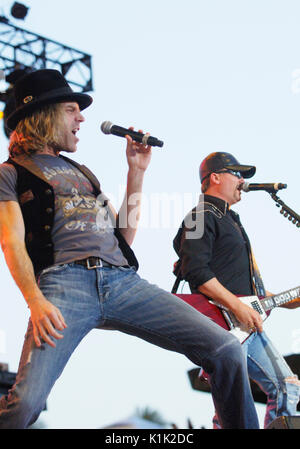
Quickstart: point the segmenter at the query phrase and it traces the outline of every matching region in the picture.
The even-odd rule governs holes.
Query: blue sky
[[[300,6],[298,1],[192,0],[168,0],[86,1],[28,0],[29,12],[25,22],[13,21],[19,26],[88,53],[93,56],[94,103],[85,113],[86,122],[82,126],[78,151],[74,158],[92,168],[99,178],[103,189],[117,208],[122,201],[127,170],[124,140],[100,133],[100,125],[105,119],[125,127],[131,126],[148,131],[165,142],[163,149],[155,148],[144,186],[145,195],[141,225],[133,246],[140,262],[140,275],[169,291],[173,284],[172,267],[176,257],[172,247],[172,241],[183,216],[196,201],[200,190],[198,170],[201,160],[212,151],[224,151],[234,154],[241,163],[256,165],[257,171],[253,182],[284,182],[289,187],[278,195],[285,203],[299,214],[300,80],[299,22]],[[189,416],[195,427],[209,427],[213,410],[211,396],[191,390],[187,373],[194,365],[180,355],[165,351],[142,341],[116,332],[95,330],[81,343],[49,397],[48,410],[40,417],[49,428],[95,428],[104,426],[132,415],[135,409],[147,406],[159,411],[166,419],[184,427]],[[300,229],[281,216],[273,200],[264,192],[243,193],[243,200],[235,208],[247,230],[267,288],[275,294],[299,284],[299,249]],[[5,344],[0,345],[0,361],[9,363],[10,371],[16,371],[28,318],[28,310],[22,297],[11,279],[1,253],[0,337],[5,335]],[[291,311],[276,309],[265,323],[265,328],[284,355],[300,351],[300,310]],[[156,221],[152,221],[153,205],[157,198],[166,200],[169,207],[168,219],[160,212]],[[7,156],[7,139],[0,133],[0,155],[3,162]],[[12,2],[2,2],[2,14],[8,15]],[[264,407],[257,406],[261,419]]]

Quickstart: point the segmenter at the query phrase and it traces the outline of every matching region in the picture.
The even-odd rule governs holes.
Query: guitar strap
[[[181,275],[180,264],[181,266],[181,261],[180,259],[175,263],[173,272],[176,276],[176,279],[174,284],[170,292],[174,294],[177,293],[178,288],[180,284],[180,283],[183,279]]]
[[[252,279],[253,279],[256,296],[260,297],[264,297],[266,296],[266,292],[261,275],[259,270],[254,256],[251,250],[252,268]]]
[[[261,296],[265,297],[266,293],[262,278],[257,264],[255,259],[249,239],[247,234],[241,222],[238,214],[232,211],[230,215],[237,225],[241,233],[246,244],[249,258],[250,265],[251,281],[253,292],[256,296]]]

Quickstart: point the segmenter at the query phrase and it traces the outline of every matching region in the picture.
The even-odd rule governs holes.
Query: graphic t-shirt
[[[30,157],[32,163],[39,167],[47,181],[54,188],[55,202],[55,210],[54,223],[52,231],[52,238],[54,246],[54,256],[55,264],[67,263],[91,256],[100,257],[104,260],[115,265],[124,265],[128,264],[119,247],[117,239],[114,234],[114,225],[102,196],[96,197],[93,192],[93,188],[89,180],[74,166],[61,158],[45,154],[37,154]],[[15,168],[10,164],[5,163],[0,165],[0,201],[18,201],[16,190],[17,176]]]

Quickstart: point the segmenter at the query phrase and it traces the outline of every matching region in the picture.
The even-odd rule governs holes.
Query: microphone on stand
[[[124,137],[128,134],[134,141],[139,142],[145,145],[155,146],[162,147],[164,142],[154,137],[138,132],[118,126],[113,124],[109,121],[104,121],[101,125],[101,131],[105,134],[112,134],[120,137]]]
[[[257,191],[266,191],[270,193],[274,193],[278,191],[279,190],[285,189],[287,188],[287,184],[277,183],[260,183],[262,184],[256,183],[249,183],[245,182],[240,189],[244,191],[244,192]]]

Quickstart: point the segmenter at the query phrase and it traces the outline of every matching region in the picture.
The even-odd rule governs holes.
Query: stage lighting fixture
[[[12,7],[11,10],[11,14],[14,18],[22,20],[24,20],[27,14],[28,10],[28,8],[24,5],[20,3],[16,2],[15,2]]]

